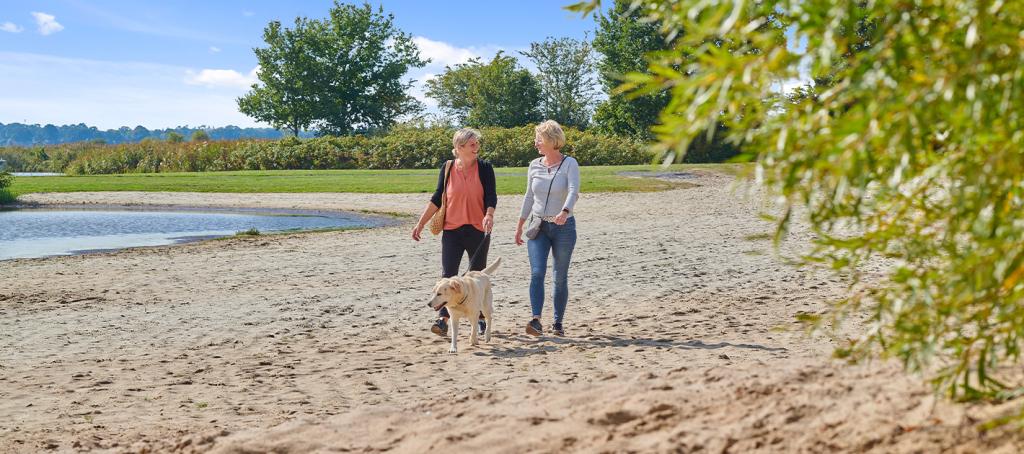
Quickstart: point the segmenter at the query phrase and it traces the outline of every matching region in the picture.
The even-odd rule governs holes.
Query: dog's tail
[[[501,257],[499,257],[491,264],[481,271],[486,275],[490,276],[494,275],[495,272],[499,266],[501,262]]]

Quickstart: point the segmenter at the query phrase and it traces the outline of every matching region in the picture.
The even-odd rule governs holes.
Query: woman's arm
[[[487,163],[481,167],[481,180],[484,191],[484,207],[492,209],[496,208],[497,201],[496,184],[496,179],[494,169],[492,165]]]
[[[441,166],[439,174],[438,181],[435,191],[430,200],[425,207],[416,225],[412,231],[412,238],[416,241],[420,240],[422,230],[431,217],[439,210],[442,203],[442,196],[446,178],[445,169],[447,166],[447,161]]]
[[[497,202],[496,185],[496,180],[493,166],[488,163],[484,164],[480,165],[481,176],[481,180],[484,191],[484,197],[485,215],[483,221],[483,225],[484,231],[489,233],[493,227],[493,217],[496,207]]]
[[[526,193],[524,196],[520,214],[514,236],[514,241],[516,245],[521,245],[525,242],[522,240],[523,228],[524,224],[532,208],[534,196],[532,188],[532,179],[530,174],[532,170],[532,162],[531,165],[528,169],[528,173]]]
[[[534,201],[534,194],[532,188],[532,175],[533,171],[531,162],[531,165],[528,169],[526,192],[523,199],[520,214],[520,219],[525,220],[530,214]]]
[[[440,208],[436,206],[431,202],[428,202],[424,209],[424,210],[412,231],[412,237],[415,241],[419,241],[421,237],[421,233],[426,224]]]
[[[558,225],[563,225],[572,213],[575,204],[579,197],[580,171],[578,163],[574,158],[566,157],[566,174],[568,190],[566,199],[562,209],[554,219],[554,223]]]
[[[438,210],[442,203],[441,199],[444,188],[446,181],[445,169],[448,161],[445,161],[441,166],[439,173],[438,181],[435,190],[431,198],[431,202]]]
[[[525,242],[522,239],[523,229],[526,219],[522,218],[517,220],[517,225],[514,236],[515,244],[517,245],[521,245]]]
[[[579,197],[580,175],[580,169],[578,163],[575,158],[569,158],[567,173],[566,174],[568,182],[568,193],[562,211],[571,214]]]

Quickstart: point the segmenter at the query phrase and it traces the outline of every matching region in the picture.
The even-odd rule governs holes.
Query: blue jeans
[[[575,217],[570,217],[565,224],[560,226],[543,220],[538,236],[527,243],[531,267],[530,298],[533,317],[540,317],[544,303],[544,288],[549,252],[554,258],[553,270],[554,290],[553,298],[554,314],[554,322],[561,324],[568,299],[568,291],[567,274],[572,253],[574,249],[577,237],[575,221]]]

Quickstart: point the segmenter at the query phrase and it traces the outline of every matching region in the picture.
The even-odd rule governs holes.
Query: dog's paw
[[[491,341],[491,337],[490,334],[487,334],[484,340],[485,343],[489,343]]]
[[[458,351],[459,350],[455,347],[450,347],[448,351],[449,354],[456,354]]]

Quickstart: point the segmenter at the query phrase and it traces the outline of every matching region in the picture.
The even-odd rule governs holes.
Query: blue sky
[[[0,5],[0,123],[23,122],[45,124],[85,123],[102,129],[140,125],[153,129],[183,125],[238,126],[264,126],[237,112],[235,98],[245,93],[253,80],[256,61],[251,48],[262,46],[262,29],[273,19],[289,25],[297,16],[323,18],[334,3],[329,1],[115,1],[69,0],[37,1],[5,0]],[[422,81],[442,71],[444,67],[477,56],[490,59],[499,49],[512,54],[548,36],[580,38],[594,29],[593,18],[583,19],[560,8],[574,0],[521,0],[513,2],[470,1],[385,0],[369,2],[394,14],[397,27],[414,37],[423,55],[434,62],[408,74],[418,82],[412,93],[432,105],[422,94]]]

